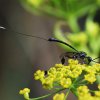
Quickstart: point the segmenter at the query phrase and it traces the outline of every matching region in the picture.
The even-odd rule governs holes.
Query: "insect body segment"
[[[86,53],[81,51],[79,52],[67,52],[63,54],[60,56],[62,64],[66,63],[65,62],[65,60],[66,58],[75,59],[79,60],[81,63],[85,63],[86,55]]]
[[[88,57],[87,54],[85,52],[81,51],[79,51],[72,46],[67,43],[60,40],[58,40],[54,38],[49,38],[48,41],[53,42],[58,42],[63,44],[73,49],[75,52],[68,52],[64,53],[61,57],[61,63],[64,64],[65,62],[65,58],[69,58],[67,59],[71,58],[69,59],[75,59],[79,60],[80,63],[85,64],[83,63],[88,64],[93,61],[94,63],[95,61],[94,60],[98,58],[92,59],[89,55]],[[98,59],[99,58],[100,58],[99,56]]]

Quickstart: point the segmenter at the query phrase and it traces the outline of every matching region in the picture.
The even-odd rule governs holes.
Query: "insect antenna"
[[[25,36],[38,38],[44,40],[48,41],[49,40],[42,37],[32,35],[26,34],[20,32],[14,31],[10,29],[8,29],[2,26],[0,26],[0,29],[7,30],[5,31],[13,32],[17,34],[24,35]]]
[[[17,34],[24,35],[25,36],[38,38],[46,41],[53,42],[58,42],[63,44],[71,48],[77,52],[80,52],[77,50],[73,47],[67,43],[63,41],[55,39],[56,38],[51,38],[47,39],[42,37],[32,35],[26,34],[12,30],[13,29],[8,29],[2,26],[0,26],[0,29],[5,30],[11,32],[13,32]]]

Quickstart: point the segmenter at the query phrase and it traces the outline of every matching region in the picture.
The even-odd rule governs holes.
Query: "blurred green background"
[[[81,2],[78,0],[64,0],[64,2],[61,1],[63,0],[51,0],[49,3],[49,0],[32,0],[36,2],[35,3],[30,0],[23,0],[19,1],[11,0],[0,0],[0,25],[10,28],[16,31],[28,34],[30,34],[46,38],[54,36],[58,39],[60,39],[69,43],[75,47],[79,50],[82,50],[88,53],[88,55],[93,57],[94,58],[99,56],[100,52],[100,25],[99,27],[100,19],[100,8],[99,10],[100,4],[100,0],[82,0]],[[23,97],[18,94],[19,90],[25,87],[27,87],[31,89],[31,97],[36,97],[45,94],[50,91],[48,91],[44,90],[39,82],[33,80],[33,73],[38,69],[43,69],[45,70],[52,66],[56,63],[59,63],[60,61],[59,57],[64,51],[65,50],[69,51],[70,49],[63,46],[58,47],[55,43],[50,43],[46,41],[35,38],[31,38],[24,36],[19,35],[12,32],[9,32],[0,30],[0,84],[0,99],[3,100],[24,100]],[[74,95],[73,97],[71,93],[71,96],[69,96],[69,100],[75,100]],[[51,100],[51,98],[47,99],[45,100]]]
[[[100,52],[100,28],[99,23],[94,20],[97,13],[100,9],[100,0],[81,0],[81,2],[78,0],[49,0],[20,0],[22,4],[24,7],[25,8],[32,13],[38,15],[47,15],[56,19],[57,19],[54,26],[53,33],[56,38],[64,41],[71,44],[79,50],[81,50],[87,52],[87,54],[93,57],[98,56]],[[84,17],[86,18],[82,21],[84,22],[83,29],[82,28],[79,23],[79,19],[80,21],[82,17]],[[64,32],[63,33],[62,27],[65,26],[67,30],[67,27],[71,30]],[[63,48],[67,48],[67,51],[69,47],[65,46],[63,46]]]

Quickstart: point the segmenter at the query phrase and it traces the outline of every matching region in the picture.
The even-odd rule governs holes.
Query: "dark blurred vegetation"
[[[67,6],[62,6],[63,4],[65,5],[65,3],[61,4],[56,0],[50,0],[53,2],[49,4],[48,0],[44,3],[41,2],[39,3],[44,5],[39,5],[38,2],[35,6],[25,0],[21,0],[21,4],[20,3],[19,1],[11,0],[0,0],[0,25],[2,25],[10,28],[16,31],[20,32],[34,35],[47,38],[53,34],[50,33],[53,33],[56,38],[61,39],[67,42],[68,40],[64,37],[68,37],[72,42],[68,42],[70,43],[80,50],[85,50],[90,55],[94,57],[98,57],[98,51],[100,54],[100,41],[97,43],[94,38],[93,34],[88,34],[90,37],[87,38],[90,44],[90,48],[92,48],[94,52],[90,52],[88,46],[86,46],[86,42],[83,41],[82,44],[78,44],[82,42],[75,40],[78,40],[77,38],[80,34],[80,32],[83,32],[87,37],[87,33],[91,33],[86,31],[85,30],[85,24],[86,26],[89,22],[91,26],[96,24],[93,22],[97,22],[96,26],[96,30],[99,26],[99,29],[97,37],[100,38],[100,28],[98,20],[100,18],[100,14],[99,8],[100,4],[100,0],[87,0],[89,1],[84,0],[81,2],[78,0],[78,4],[76,2],[72,5],[68,6],[68,8],[65,7]],[[33,80],[33,73],[38,69],[48,69],[48,67],[60,62],[59,55],[63,52],[62,49],[56,46],[45,41],[33,38],[28,38],[24,36],[17,35],[17,34],[5,31],[0,31],[0,90],[1,88],[0,95],[0,99],[3,100],[22,100],[21,96],[18,93],[20,89],[26,87],[30,87],[31,89],[31,95],[32,97],[36,97],[44,94],[48,92],[42,89],[41,84]],[[26,9],[27,7],[27,11],[21,6],[22,3]],[[62,26],[64,26],[65,31],[63,32],[62,30]],[[68,33],[70,33],[74,34],[71,36],[64,33],[70,34]],[[36,15],[29,13],[34,11]],[[41,14],[44,15],[50,15],[48,16],[40,16]],[[95,49],[94,45],[95,46],[97,47],[96,51],[93,49]],[[72,99],[73,100],[73,98],[71,95],[70,100]],[[75,4],[77,4],[74,8],[73,5]],[[48,9],[44,8],[48,6]],[[59,3],[60,4],[54,5],[57,3]],[[34,1],[38,1],[39,0],[34,0]],[[36,8],[39,7],[39,10]],[[61,46],[64,48],[66,47]],[[72,0],[67,0],[70,1]],[[92,39],[89,38],[91,37]]]

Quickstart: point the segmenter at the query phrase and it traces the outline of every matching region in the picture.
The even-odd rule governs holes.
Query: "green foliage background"
[[[98,23],[94,22],[94,20],[93,20],[96,13],[96,11],[100,9],[100,0],[66,0],[21,0],[22,5],[29,11],[38,15],[46,15],[57,18],[58,19],[56,23],[55,22],[54,31],[54,36],[58,39],[62,40],[69,43],[79,50],[81,50],[87,52],[87,54],[93,57],[98,57],[100,52],[100,27]],[[87,16],[85,22],[84,30],[81,30],[81,27],[79,26],[78,19],[84,16]],[[71,31],[69,32],[63,33],[61,27],[64,25],[66,25],[66,28],[69,27]],[[60,46],[64,48],[65,49],[69,49],[69,48],[63,45]]]

